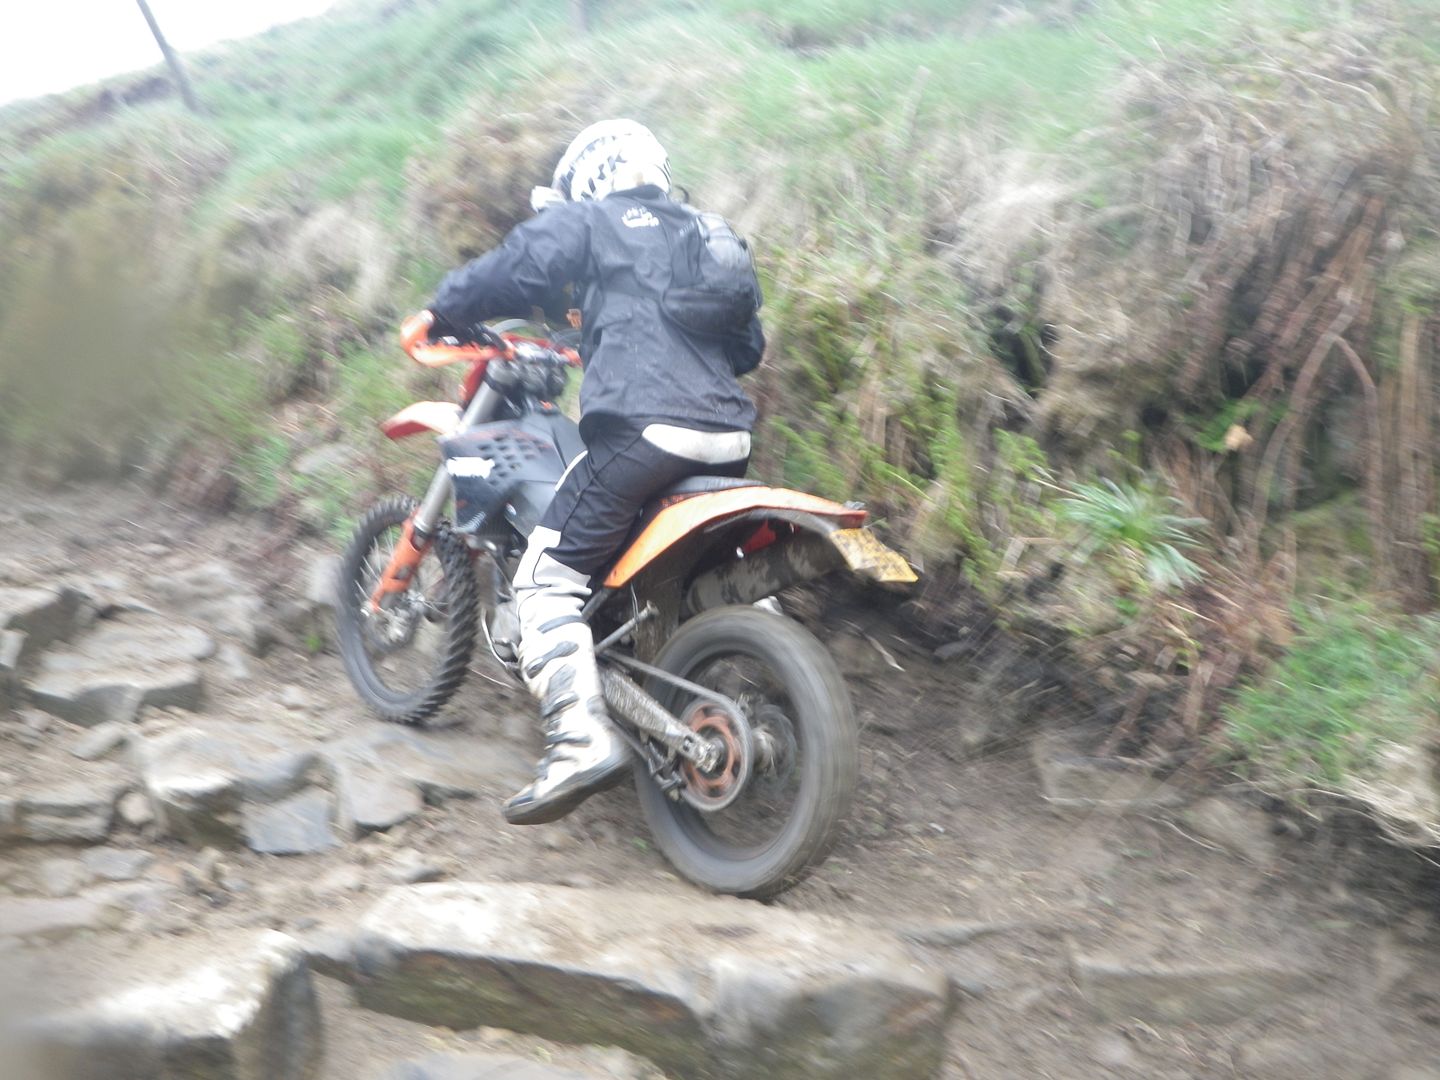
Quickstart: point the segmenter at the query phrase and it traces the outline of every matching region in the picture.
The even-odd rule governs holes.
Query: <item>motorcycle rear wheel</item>
[[[656,666],[739,701],[759,748],[749,781],[731,806],[709,813],[667,797],[644,770],[635,770],[639,801],[659,849],[685,878],[715,892],[758,898],[773,896],[792,885],[823,858],[852,799],[857,781],[857,732],[848,692],[837,666],[822,645],[797,623],[751,607],[722,607],[684,623],[658,656]],[[648,690],[676,716],[684,715],[696,700],[691,693],[659,680],[651,680]]]
[[[417,502],[399,496],[381,501],[364,514],[342,558],[336,592],[336,627],[341,656],[353,686],[368,706],[384,720],[416,726],[434,715],[447,702],[466,675],[474,644],[478,607],[478,591],[468,551],[461,539],[442,526],[437,532],[408,589],[392,600],[392,608],[377,613],[370,608],[370,597]]]

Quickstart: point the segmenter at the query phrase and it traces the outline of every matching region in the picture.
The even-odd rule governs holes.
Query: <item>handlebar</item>
[[[515,344],[524,343],[543,347],[573,366],[579,366],[580,358],[575,349],[557,346],[548,341],[509,333],[498,333],[487,326],[482,326],[479,331],[487,340],[470,342],[456,342],[452,339],[436,342],[429,339],[434,323],[434,314],[427,310],[410,316],[402,323],[400,339],[402,348],[411,359],[423,366],[435,368],[463,361],[479,364],[495,359],[515,360]]]

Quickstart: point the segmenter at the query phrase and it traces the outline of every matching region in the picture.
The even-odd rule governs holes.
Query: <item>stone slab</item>
[[[145,706],[197,709],[203,704],[203,680],[197,662],[214,653],[215,643],[206,633],[192,626],[175,624],[158,616],[137,615],[105,621],[70,648],[45,654],[34,677],[27,685],[28,695],[35,706],[71,722],[91,727],[104,722],[131,722]]]
[[[308,1080],[314,1075],[321,1051],[320,1018],[312,982],[298,943],[282,934],[267,930],[221,952],[211,943],[205,960],[186,973],[164,981],[148,982],[132,977],[123,989],[52,1015],[29,1021],[21,1031],[24,1048],[48,1080],[155,1080],[184,1077],[188,1080]]]
[[[347,971],[361,1006],[420,1022],[465,1029],[486,1025],[532,1033],[558,1041],[617,1045],[642,1055],[678,1077],[770,1078],[914,1078],[938,1076],[944,1056],[944,1030],[954,1003],[946,975],[917,961],[897,938],[884,931],[735,900],[519,884],[440,883],[391,889],[364,918],[356,930]]]

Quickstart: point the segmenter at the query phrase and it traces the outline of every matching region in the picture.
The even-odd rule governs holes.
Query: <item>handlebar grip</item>
[[[425,310],[408,317],[402,323],[400,339],[402,348],[406,354],[414,358],[416,349],[428,343],[429,332],[435,321],[435,316],[431,311]]]

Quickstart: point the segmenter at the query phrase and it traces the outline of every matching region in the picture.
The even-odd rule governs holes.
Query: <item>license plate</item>
[[[870,530],[861,528],[837,530],[829,534],[829,538],[851,569],[881,582],[910,583],[917,581],[918,577],[902,556],[879,541]]]

